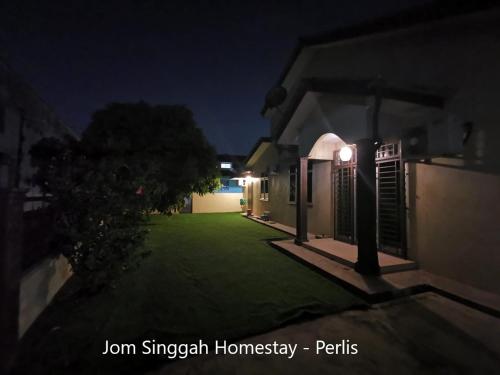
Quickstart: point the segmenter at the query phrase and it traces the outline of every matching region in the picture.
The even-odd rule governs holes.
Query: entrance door
[[[341,160],[338,151],[334,153],[333,169],[334,221],[334,238],[337,240],[350,243],[356,243],[355,212],[355,189],[356,153],[354,149],[352,160],[346,161]]]
[[[377,216],[378,238],[378,246],[380,250],[402,257],[406,256],[405,251],[406,246],[405,242],[406,238],[405,199],[404,174],[404,168],[401,160],[400,143],[383,144],[378,150],[376,156],[377,180]]]

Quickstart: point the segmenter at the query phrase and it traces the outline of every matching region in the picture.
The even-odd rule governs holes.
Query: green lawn
[[[136,372],[151,366],[141,356],[120,357],[104,360],[100,356],[106,339],[113,342],[138,343],[147,338],[166,343],[185,343],[204,339],[208,344],[215,339],[233,340],[270,330],[300,317],[330,313],[361,304],[360,300],[332,282],[269,246],[266,239],[287,237],[282,233],[244,218],[237,214],[185,214],[170,216],[156,216],[152,218],[146,246],[152,250],[152,255],[144,260],[139,268],[128,273],[116,283],[116,287],[91,297],[77,299],[65,297],[65,290],[71,289],[71,281],[30,330],[23,341],[19,365],[19,373],[99,373],[113,373]]]

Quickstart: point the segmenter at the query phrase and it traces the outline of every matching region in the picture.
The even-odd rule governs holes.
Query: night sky
[[[246,154],[259,136],[268,136],[268,123],[260,116],[265,94],[274,84],[287,61],[299,36],[334,29],[393,12],[424,2],[420,0],[391,0],[269,1],[257,2],[229,1],[177,1],[129,0],[41,1],[3,0],[0,5],[0,50],[17,72],[21,74],[56,111],[64,122],[79,133],[89,124],[91,113],[112,101],[131,102],[143,100],[153,104],[184,104],[192,109],[198,124],[219,153]]]

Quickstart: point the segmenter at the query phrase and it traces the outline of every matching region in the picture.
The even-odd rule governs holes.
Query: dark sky
[[[79,133],[89,124],[91,113],[112,101],[131,102],[142,100],[155,104],[184,104],[191,108],[199,125],[219,152],[246,154],[258,137],[268,135],[268,124],[260,115],[265,93],[273,86],[285,64],[299,36],[333,29],[425,2],[421,0],[386,0],[264,1],[260,2],[230,1],[123,0],[47,1],[2,0],[0,7],[0,46],[12,65],[56,111],[62,120]]]

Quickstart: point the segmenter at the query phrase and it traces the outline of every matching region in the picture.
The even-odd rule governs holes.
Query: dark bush
[[[189,110],[178,106],[150,106],[145,103],[133,104],[115,104],[95,113],[92,122],[79,141],[69,138],[62,140],[51,138],[43,139],[31,149],[32,160],[38,171],[34,181],[51,197],[51,209],[55,212],[54,239],[58,248],[69,260],[74,271],[90,289],[97,289],[106,284],[119,273],[135,264],[146,253],[138,251],[146,235],[144,223],[150,211],[169,213],[181,207],[186,196],[194,192],[204,194],[218,187],[215,152],[195,123]]]

